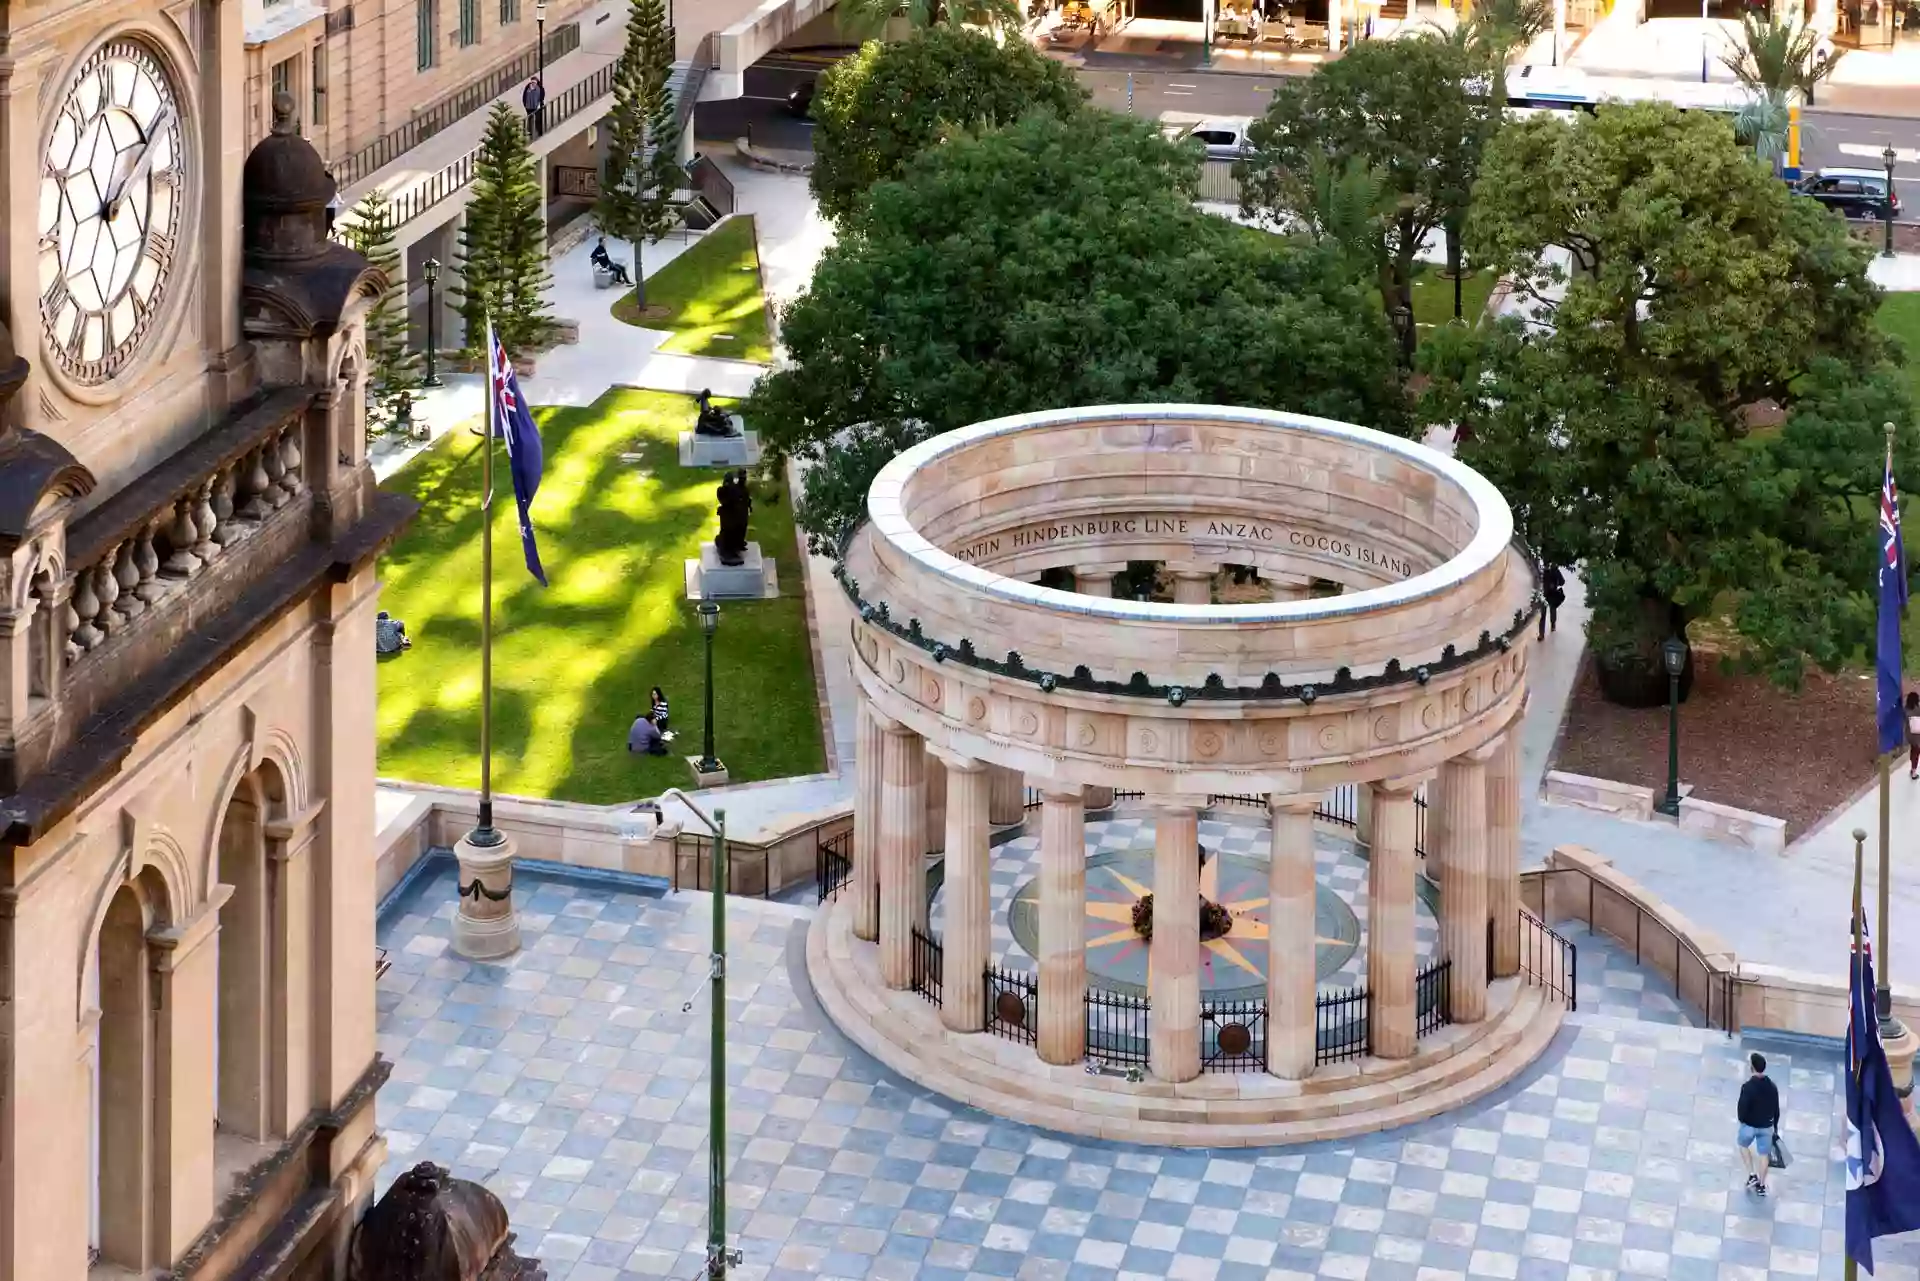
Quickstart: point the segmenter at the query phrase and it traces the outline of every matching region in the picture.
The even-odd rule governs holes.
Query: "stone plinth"
[[[757,466],[761,459],[761,447],[757,433],[744,430],[740,416],[729,415],[737,435],[730,437],[703,436],[691,431],[682,432],[679,437],[679,461],[681,466],[727,468]]]
[[[718,550],[712,542],[704,542],[699,560],[686,560],[686,590],[688,600],[773,599],[780,595],[774,561],[764,558],[757,543],[749,542],[744,549],[742,565],[728,566],[722,563]]]
[[[1900,1036],[1882,1041],[1894,1086],[1900,1098],[1900,1105],[1910,1125],[1920,1132],[1920,1113],[1916,1112],[1914,1089],[1914,1065],[1916,1052],[1920,1052],[1920,1039],[1911,1028],[1903,1024]]]
[[[716,759],[714,770],[702,770],[702,757],[696,755],[685,757],[694,774],[696,788],[701,790],[727,786],[730,780],[729,772],[724,763]]]
[[[475,845],[472,832],[455,844],[454,852],[458,863],[459,906],[455,922],[453,946],[457,954],[472,960],[496,959],[513,954],[520,948],[519,926],[512,896],[514,842],[504,834],[496,832],[498,844]]]

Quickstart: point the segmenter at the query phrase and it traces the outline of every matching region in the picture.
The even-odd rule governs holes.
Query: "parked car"
[[[809,79],[801,83],[788,94],[786,102],[787,112],[797,118],[808,120],[815,91],[815,80]]]
[[[1195,124],[1185,136],[1198,140],[1204,145],[1206,157],[1209,161],[1238,161],[1251,151],[1246,132],[1252,121],[1226,118],[1205,120]]]
[[[1884,216],[1890,187],[1887,176],[1882,170],[1847,168],[1824,168],[1796,183],[1795,190],[1850,218],[1877,219]],[[1897,219],[1901,208],[1896,188],[1892,193],[1892,212]]]

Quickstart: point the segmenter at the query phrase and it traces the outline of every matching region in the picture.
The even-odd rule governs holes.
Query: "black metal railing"
[[[1420,970],[1415,977],[1416,1035],[1424,1037],[1449,1023],[1451,958],[1437,961]]]
[[[1265,999],[1202,1001],[1200,1008],[1202,1071],[1261,1071],[1267,1068],[1268,1032],[1268,1008]]]
[[[1240,794],[1210,794],[1207,798],[1208,807],[1236,806],[1266,810],[1268,806],[1268,798],[1264,795]]]
[[[704,198],[717,214],[724,216],[736,212],[737,198],[733,184],[717,162],[702,153],[695,156],[688,172],[691,189]]]
[[[1358,812],[1359,784],[1340,784],[1325,793],[1315,812],[1316,819],[1349,828],[1358,828]]]
[[[1319,1065],[1359,1059],[1370,1053],[1370,995],[1364,986],[1357,985],[1351,988],[1320,992],[1315,1002],[1315,1064]]]
[[[331,171],[342,190],[395,160],[409,150],[484,107],[535,73],[541,61],[537,44],[501,66],[424,108],[409,120],[336,163]],[[557,25],[546,33],[546,61],[550,63],[578,49],[582,37],[578,21]],[[327,34],[335,34],[330,14]]]
[[[924,996],[938,1009],[942,1003],[943,945],[917,926],[911,928],[911,989]]]
[[[1043,805],[1043,790],[1027,785],[1023,790],[1023,810],[1029,813],[1041,809]]]
[[[391,196],[392,225],[402,226],[463,189],[473,178],[480,149],[475,148],[418,184]],[[608,63],[548,101],[544,109],[543,129],[549,131],[581,112],[597,100],[611,93],[617,63]]]
[[[824,902],[834,899],[850,880],[852,868],[851,847],[852,833],[850,829],[834,836],[818,839],[816,854],[816,884],[818,901]]]
[[[1520,971],[1527,983],[1546,988],[1549,995],[1563,1001],[1570,1011],[1577,1011],[1577,947],[1523,907],[1518,912]]]
[[[1031,1045],[1037,1041],[1037,982],[1033,975],[1002,969],[989,964],[985,970],[985,1026],[988,1031],[1019,1043]]]
[[[1150,1003],[1148,997],[1125,994],[1090,985],[1085,996],[1087,1057],[1112,1063],[1146,1065],[1149,1058],[1150,1036]]]

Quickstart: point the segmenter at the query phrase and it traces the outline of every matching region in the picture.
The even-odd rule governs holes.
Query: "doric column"
[[[1182,800],[1168,799],[1156,803],[1152,934],[1149,959],[1150,1035],[1150,1068],[1155,1078],[1172,1083],[1197,1077],[1200,1069],[1199,1022],[1199,847],[1197,829],[1199,805]]]
[[[1182,570],[1175,573],[1174,603],[1182,605],[1207,605],[1211,603],[1212,572],[1204,570]]]
[[[884,730],[880,835],[878,853],[880,872],[880,973],[888,989],[905,990],[911,985],[911,931],[918,922],[925,891],[926,814],[925,801],[925,756],[921,738],[905,726],[891,725]]]
[[[1269,879],[1267,1013],[1267,1064],[1270,1074],[1287,1079],[1303,1079],[1312,1073],[1316,1055],[1317,938],[1314,814],[1321,797],[1315,793],[1270,797],[1271,835]]]
[[[943,851],[946,825],[946,785],[945,768],[941,760],[930,753],[926,761],[926,798],[927,812],[926,829],[929,840],[929,852]]]
[[[1356,785],[1355,814],[1356,818],[1355,841],[1363,855],[1371,848],[1373,829],[1373,790],[1371,785],[1363,783]]]
[[[1487,885],[1490,916],[1494,928],[1490,978],[1505,978],[1519,971],[1520,841],[1521,802],[1519,725],[1516,720],[1504,736],[1486,766],[1488,851],[1487,858]]]
[[[984,971],[990,955],[990,867],[987,768],[981,761],[943,754],[939,761],[946,775],[945,828],[946,870],[942,976],[942,1020],[948,1028],[961,1032],[978,1032],[984,1025]]]
[[[1430,798],[1429,827],[1434,836],[1434,855],[1439,861],[1441,943],[1444,956],[1450,960],[1448,1018],[1455,1023],[1475,1023],[1486,1016],[1488,898],[1487,893],[1487,789],[1484,748],[1442,763]]]
[[[1114,574],[1087,567],[1075,567],[1075,588],[1077,593],[1093,597],[1109,598],[1113,597],[1113,586]]]
[[[1415,978],[1418,963],[1415,944],[1415,793],[1422,779],[1415,777],[1372,784],[1373,839],[1369,867],[1367,946],[1372,1055],[1388,1059],[1411,1057],[1416,1047]]]
[[[1084,789],[1084,810],[1089,811],[1104,811],[1112,808],[1115,803],[1114,789],[1110,787],[1101,787],[1089,786]]]
[[[1312,592],[1311,583],[1303,578],[1276,575],[1263,578],[1270,588],[1272,602],[1277,603],[1288,603],[1310,599]]]
[[[989,764],[989,816],[992,826],[999,827],[1021,823],[1024,818],[1024,775],[1020,770]]]
[[[879,867],[878,856],[883,773],[884,726],[869,703],[862,697],[859,704],[856,745],[856,783],[850,891],[855,895],[855,936],[868,941],[878,940],[879,900]]]
[[[1087,974],[1085,956],[1086,904],[1086,860],[1083,801],[1080,789],[1049,789],[1043,792],[1039,900],[1039,1014],[1037,1046],[1041,1060],[1054,1064],[1076,1063],[1085,1057]]]

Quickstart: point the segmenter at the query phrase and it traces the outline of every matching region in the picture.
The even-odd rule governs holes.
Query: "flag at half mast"
[[[1845,1165],[1845,1254],[1871,1275],[1874,1269],[1872,1243],[1875,1238],[1920,1229],[1920,1141],[1903,1114],[1880,1037],[1875,1002],[1875,977],[1865,913],[1859,910],[1856,889],[1856,929],[1851,967],[1847,1078],[1845,1084],[1846,1138]]]
[[[541,483],[544,462],[542,442],[527,403],[519,387],[516,372],[501,340],[488,322],[488,347],[491,391],[490,412],[493,434],[505,441],[517,508],[525,563],[530,573],[544,587],[547,583],[530,517],[530,505]],[[484,496],[484,502],[491,505],[491,491]]]

